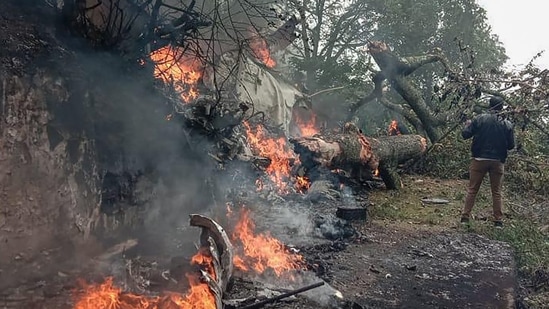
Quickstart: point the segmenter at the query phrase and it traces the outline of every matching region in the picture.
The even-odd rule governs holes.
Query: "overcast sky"
[[[493,33],[497,34],[506,49],[507,54],[510,58],[508,64],[513,65],[524,65],[541,50],[545,50],[545,54],[535,63],[542,67],[549,69],[549,29],[547,22],[549,11],[549,0],[476,0],[480,5],[486,9],[489,23],[492,27]]]

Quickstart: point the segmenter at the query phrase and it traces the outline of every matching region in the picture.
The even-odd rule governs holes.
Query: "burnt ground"
[[[321,218],[335,229],[345,230],[349,225],[333,223],[338,220],[327,216],[335,211],[335,202],[331,201],[309,204],[300,199],[288,204],[295,209],[280,211],[282,202],[270,202],[270,210],[257,205],[253,212],[260,229],[267,228],[277,237],[296,248],[306,257],[311,270],[298,275],[299,283],[271,277],[251,277],[247,274],[236,273],[234,283],[227,296],[228,299],[243,299],[277,295],[278,292],[325,280],[329,285],[266,307],[271,308],[335,308],[334,304],[327,301],[337,288],[348,302],[343,308],[513,308],[518,284],[512,250],[509,245],[483,237],[458,226],[455,222],[455,214],[459,214],[460,202],[450,195],[450,203],[445,205],[423,205],[405,193],[393,193],[380,190],[372,193],[370,214],[374,217],[367,221],[353,223],[356,233],[351,237],[340,239],[326,239],[326,228],[320,230],[316,220],[309,226],[300,218],[308,214]],[[76,278],[84,278],[97,280],[107,275],[116,275],[123,266],[122,257],[116,257],[107,268],[98,271],[97,260],[62,265],[58,270],[43,278],[20,283],[1,292],[0,305],[9,308],[71,308],[77,286]],[[414,191],[446,198],[451,192],[458,194],[457,182],[406,178],[405,183],[414,184]],[[401,203],[396,206],[411,210],[418,215],[418,220],[399,220],[394,213],[390,216],[380,208],[392,208],[384,200]],[[161,264],[170,257],[158,255],[146,257]],[[28,267],[39,267],[39,264],[28,262]],[[479,221],[474,223],[488,226],[489,222]],[[299,230],[295,225],[300,225],[303,230]],[[454,187],[456,191],[445,191]],[[434,222],[435,218],[443,221]]]

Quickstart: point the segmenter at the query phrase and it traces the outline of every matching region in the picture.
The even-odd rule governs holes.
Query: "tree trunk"
[[[428,103],[424,98],[420,89],[408,80],[408,76],[424,65],[437,62],[441,62],[448,71],[447,61],[442,54],[436,53],[422,55],[410,57],[400,57],[390,51],[386,43],[378,41],[374,41],[369,44],[369,51],[376,63],[380,69],[373,80],[375,85],[374,91],[369,95],[361,99],[351,108],[350,113],[355,114],[359,107],[377,98],[380,99],[384,95],[381,91],[384,79],[390,83],[395,91],[406,101],[417,117],[431,142],[434,143],[439,140],[439,131],[438,127],[442,124],[439,119],[434,114]],[[403,115],[410,120],[410,116]],[[381,104],[387,105],[386,101]],[[417,123],[413,125],[417,128]]]
[[[426,139],[419,135],[400,135],[375,138],[367,137],[360,133],[351,132],[330,135],[294,138],[289,140],[294,146],[294,151],[299,154],[302,165],[308,170],[321,166],[330,169],[338,169],[358,171],[368,170],[373,173],[381,171],[381,175],[388,189],[398,189],[400,182],[394,169],[397,165],[422,154],[426,149]],[[363,173],[350,173],[356,177],[361,177]]]
[[[380,164],[395,165],[406,161],[422,154],[426,149],[426,140],[422,136],[416,135],[400,135],[375,138],[366,137],[361,134],[336,134],[329,136],[319,136],[294,138],[289,141],[294,145],[294,151],[300,155],[302,164],[305,160],[303,158],[311,159],[319,165],[329,168],[343,168],[347,166],[360,165],[367,166],[374,170],[378,168]]]

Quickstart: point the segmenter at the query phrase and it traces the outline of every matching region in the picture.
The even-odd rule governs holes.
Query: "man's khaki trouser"
[[[465,201],[465,205],[462,214],[462,218],[470,218],[470,215],[475,202],[475,199],[485,175],[489,173],[492,196],[494,221],[501,221],[503,216],[502,209],[502,185],[504,170],[504,164],[499,161],[491,160],[478,160],[472,159],[470,167],[470,178]]]

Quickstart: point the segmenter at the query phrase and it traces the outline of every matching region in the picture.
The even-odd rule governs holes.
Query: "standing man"
[[[495,227],[503,227],[502,196],[502,185],[504,170],[504,164],[506,160],[508,151],[515,147],[513,127],[511,123],[498,113],[502,110],[504,101],[501,97],[494,96],[490,98],[489,105],[489,112],[476,117],[471,121],[467,122],[461,136],[465,139],[473,138],[471,149],[472,153],[472,158],[469,171],[469,184],[467,188],[467,194],[464,207],[461,218],[461,223],[469,223],[471,212],[474,205],[476,196],[486,173],[489,173],[492,196],[494,221]]]

